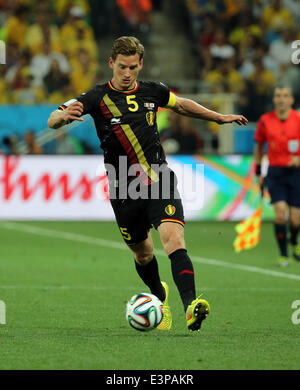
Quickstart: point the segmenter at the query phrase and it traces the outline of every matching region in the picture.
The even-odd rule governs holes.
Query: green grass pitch
[[[147,333],[137,332],[126,323],[124,311],[127,300],[135,293],[147,291],[135,272],[132,255],[123,243],[116,224],[111,222],[0,222],[1,246],[0,277],[0,299],[6,303],[6,324],[0,324],[0,370],[194,370],[300,370],[300,347],[299,343],[300,325],[292,322],[293,302],[300,299],[300,264],[293,260],[289,268],[281,269],[276,266],[277,250],[271,223],[263,223],[261,243],[254,249],[237,254],[233,251],[234,223],[226,222],[187,222],[185,230],[186,243],[195,268],[197,292],[210,302],[212,312],[203,323],[201,332],[187,332],[182,305],[171,275],[169,260],[163,253],[157,232],[153,231],[153,238],[156,245],[161,276],[170,286],[170,304],[173,316],[173,327],[170,332],[154,331]]]

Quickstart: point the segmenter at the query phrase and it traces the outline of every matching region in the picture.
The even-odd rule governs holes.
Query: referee
[[[83,121],[82,115],[89,114],[93,117],[98,136],[104,153],[104,160],[108,175],[111,203],[119,228],[124,240],[133,254],[137,273],[153,294],[163,302],[164,314],[162,322],[158,328],[162,330],[170,330],[172,323],[172,318],[168,303],[168,285],[160,280],[158,265],[155,255],[150,230],[153,226],[158,231],[163,247],[171,262],[172,275],[182,301],[186,317],[187,328],[192,331],[199,330],[210,309],[207,301],[196,297],[193,265],[186,249],[184,238],[184,214],[181,200],[177,190],[176,174],[167,166],[166,157],[160,143],[156,120],[158,107],[167,107],[180,114],[223,124],[235,122],[242,125],[247,123],[247,119],[240,115],[223,115],[207,109],[194,101],[176,96],[162,83],[138,80],[138,75],[143,66],[144,54],[144,46],[134,37],[120,37],[114,41],[108,64],[112,71],[112,79],[101,85],[97,85],[89,91],[63,104],[49,116],[48,126],[55,129],[74,120]],[[154,191],[160,196],[154,197],[136,198],[130,195],[131,184],[137,179],[145,194]],[[169,191],[168,198],[162,190],[166,185]],[[136,170],[136,177],[128,173]],[[125,175],[123,171],[123,167],[127,168]],[[170,182],[163,179],[168,176]],[[114,168],[110,171],[107,166]],[[111,171],[117,175],[110,175]]]
[[[261,163],[264,152],[264,144],[267,143],[269,165],[266,180],[267,187],[269,191],[275,215],[274,230],[280,253],[278,264],[283,267],[289,265],[287,230],[287,225],[289,222],[289,240],[291,244],[293,256],[295,260],[300,261],[300,246],[297,239],[300,225],[300,114],[292,108],[294,101],[290,87],[279,86],[274,89],[273,101],[275,108],[273,111],[266,113],[260,117],[254,136],[256,144],[254,150],[254,160],[256,164],[256,173],[260,186],[263,187],[263,178],[261,174]]]

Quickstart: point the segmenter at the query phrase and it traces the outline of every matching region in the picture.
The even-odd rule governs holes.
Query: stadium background
[[[291,305],[299,299],[299,269],[296,261],[287,269],[275,269],[277,251],[271,221],[263,222],[260,244],[256,249],[235,254],[233,248],[235,221],[251,214],[259,202],[259,192],[253,174],[251,159],[253,148],[253,133],[259,115],[270,109],[273,88],[278,81],[292,87],[296,99],[295,108],[300,108],[299,67],[291,63],[291,42],[299,38],[300,10],[297,0],[268,1],[262,0],[138,0],[56,0],[0,0],[0,31],[1,49],[5,46],[5,62],[1,50],[0,83],[0,218],[1,245],[0,264],[0,300],[6,303],[6,324],[0,319],[0,369],[130,369],[192,370],[205,369],[238,369],[299,370],[299,323],[291,321]],[[168,258],[163,254],[157,233],[153,233],[161,275],[169,284],[173,323],[173,331],[164,333],[136,334],[124,321],[124,307],[127,299],[144,288],[133,269],[131,255],[123,243],[109,208],[103,176],[102,156],[91,118],[87,117],[82,124],[72,124],[57,131],[47,129],[47,117],[58,105],[110,77],[107,61],[113,38],[130,34],[138,36],[146,46],[146,59],[141,78],[163,81],[177,93],[194,99],[207,106],[225,113],[243,113],[249,120],[248,126],[242,128],[231,125],[222,126],[178,117],[166,110],[159,111],[159,130],[169,161],[189,164],[192,171],[196,163],[204,164],[205,191],[203,200],[189,216],[192,221],[186,224],[186,241],[195,268],[197,289],[211,302],[212,311],[199,334],[188,336],[180,301],[171,276]],[[273,219],[267,193],[264,200],[263,218]],[[98,188],[105,198],[99,199],[93,195]]]
[[[85,156],[102,154],[91,117],[87,117],[83,124],[75,123],[56,132],[47,128],[47,119],[50,112],[63,102],[89,89],[98,82],[104,82],[110,78],[110,70],[107,65],[112,40],[121,35],[137,35],[146,47],[145,65],[140,78],[163,81],[178,94],[190,97],[211,108],[224,113],[241,113],[249,119],[249,124],[243,129],[233,125],[220,126],[216,124],[182,117],[167,110],[159,110],[158,121],[162,143],[168,155],[207,155],[205,167],[205,186],[208,190],[200,209],[196,210],[191,219],[240,219],[250,214],[257,205],[259,195],[257,187],[250,184],[253,175],[250,156],[253,150],[253,134],[257,120],[261,114],[272,108],[271,98],[274,86],[280,82],[293,88],[296,109],[300,104],[299,67],[291,62],[292,41],[299,39],[299,11],[295,1],[231,0],[224,1],[178,0],[174,8],[172,1],[132,0],[100,1],[75,0],[45,1],[13,0],[0,2],[0,38],[5,44],[5,63],[0,66],[0,149],[3,155],[67,155]],[[6,211],[0,218],[17,218],[14,204],[2,194],[2,206]],[[264,206],[264,220],[273,217],[267,195]],[[25,203],[21,183],[13,190],[20,203]],[[33,187],[43,172],[27,177]],[[29,169],[27,160],[22,157],[17,161],[20,168]],[[1,159],[2,184],[6,178],[4,158]],[[44,198],[42,185],[36,192],[36,197]],[[47,208],[51,200],[46,203],[39,203],[38,208]],[[36,208],[36,204],[28,201],[24,206]],[[69,179],[75,182],[81,179],[77,176]],[[62,219],[66,216],[62,213],[56,217]],[[101,206],[97,216],[101,220]],[[215,188],[212,195],[210,187]],[[56,178],[52,176],[54,186]],[[37,212],[34,218],[40,218]]]

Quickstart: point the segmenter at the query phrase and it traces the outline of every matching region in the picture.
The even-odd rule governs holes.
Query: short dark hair
[[[130,36],[124,36],[117,38],[113,43],[113,45],[111,51],[111,58],[115,61],[117,57],[118,53],[125,56],[129,56],[137,54],[139,54],[139,59],[141,60],[143,58],[145,51],[144,47],[136,37]]]
[[[293,89],[290,85],[284,84],[280,84],[280,83],[276,85],[274,89],[274,95],[276,91],[276,90],[281,89],[286,89],[290,90],[291,96],[293,96]]]

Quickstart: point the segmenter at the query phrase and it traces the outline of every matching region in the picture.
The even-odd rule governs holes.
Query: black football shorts
[[[136,244],[143,241],[147,238],[149,229],[150,230],[153,226],[156,230],[160,224],[166,222],[177,223],[184,227],[184,213],[181,199],[176,184],[170,186],[169,196],[166,199],[160,192],[158,197],[151,197],[149,193],[148,199],[132,199],[128,197],[125,199],[111,199],[111,204],[121,233],[125,242],[129,245]]]
[[[266,181],[267,187],[270,194],[271,199],[271,203],[275,203],[279,201],[285,201],[289,206],[294,207],[300,208],[300,168],[292,167],[279,167],[269,166]]]

